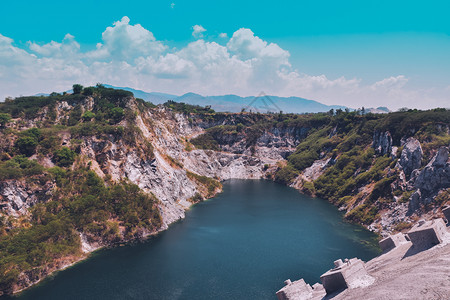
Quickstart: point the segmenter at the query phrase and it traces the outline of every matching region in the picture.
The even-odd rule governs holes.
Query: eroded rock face
[[[414,184],[414,188],[417,189],[411,196],[409,204],[408,213],[410,214],[420,208],[420,206],[432,202],[437,193],[442,189],[450,188],[450,168],[449,151],[447,147],[441,147],[436,154],[425,167],[421,171],[417,170],[413,171],[415,177]]]
[[[450,170],[449,151],[447,147],[442,147],[427,165],[419,174],[416,179],[414,186],[419,189],[424,193],[429,194],[434,192],[440,189],[450,187]]]
[[[333,164],[333,160],[330,158],[326,158],[328,159],[317,160],[309,167],[304,170],[303,173],[304,178],[308,181],[313,181],[315,180],[323,174],[327,168],[329,166]]]
[[[8,215],[16,216],[28,213],[27,209],[40,202],[44,202],[50,198],[53,185],[50,181],[42,185],[40,184],[35,185],[29,184],[22,180],[8,180],[0,182],[0,209]]]
[[[244,133],[238,133],[234,135],[226,135],[217,137],[222,151],[251,156],[261,157],[279,160],[286,159],[289,155],[295,151],[300,140],[306,136],[309,129],[307,128],[279,128],[275,127],[264,131],[257,139],[253,146],[249,145]]]
[[[274,164],[282,158],[283,151],[294,151],[296,144],[292,139],[282,140],[281,133],[268,133],[262,136],[255,146],[253,155],[242,141],[229,140],[230,144],[226,146],[228,151],[195,150],[187,151],[182,141],[203,132],[202,128],[189,123],[185,116],[171,112],[164,108],[137,117],[136,123],[145,138],[150,141],[154,149],[153,154],[141,153],[136,149],[128,147],[120,140],[113,139],[101,140],[91,137],[85,139],[81,150],[82,154],[89,158],[93,161],[92,168],[101,176],[108,174],[116,181],[126,178],[147,192],[153,193],[160,201],[160,211],[163,218],[163,230],[171,223],[185,216],[185,210],[192,204],[188,199],[199,193],[199,186],[188,176],[187,171],[203,176],[224,180],[233,178],[240,179],[256,179],[264,177],[264,166]]]
[[[376,153],[380,155],[390,154],[392,151],[392,139],[391,135],[389,131],[383,132],[375,131],[374,133],[372,146],[375,150]]]
[[[401,156],[396,166],[397,168],[401,168],[403,171],[407,181],[411,177],[411,173],[416,169],[420,168],[423,154],[422,148],[420,143],[417,139],[413,138],[408,138],[405,143],[402,151]]]

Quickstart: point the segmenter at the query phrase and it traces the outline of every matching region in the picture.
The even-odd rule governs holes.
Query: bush
[[[401,222],[395,225],[397,226],[394,227],[394,231],[400,232],[411,228],[413,225],[413,223],[405,222]]]
[[[382,197],[390,199],[392,199],[392,193],[391,184],[396,178],[395,176],[391,176],[393,177],[384,178],[379,181],[375,184],[374,188],[369,198],[370,202],[374,202],[379,199],[378,198]]]
[[[91,111],[87,111],[82,115],[82,119],[86,122],[91,121],[94,117],[95,119],[95,114]]]
[[[275,175],[275,182],[288,185],[298,176],[298,171],[292,166],[288,164],[282,168],[277,171]]]
[[[366,204],[362,204],[350,211],[345,217],[346,219],[351,221],[354,222],[367,225],[372,223],[378,216],[378,208],[375,206],[371,206]]]
[[[115,124],[119,122],[123,119],[124,115],[124,109],[119,107],[115,107],[111,109],[110,114],[110,118],[112,119],[112,123]]]
[[[205,133],[197,137],[190,140],[190,141],[193,145],[199,149],[212,150],[216,151],[220,151],[220,148],[218,143],[213,137],[210,133]]]
[[[309,195],[314,195],[315,193],[314,183],[313,182],[305,181],[303,184],[303,189],[302,187],[303,192]]]
[[[67,147],[62,147],[62,148],[54,152],[53,156],[53,160],[56,164],[57,165],[61,167],[68,167],[72,165],[75,160],[76,154],[74,151]]]
[[[25,156],[19,155],[9,160],[4,162],[0,162],[0,180],[14,179],[18,179],[24,176],[30,176],[42,174],[45,169],[34,160],[28,160]]]
[[[26,137],[19,138],[16,142],[16,146],[19,152],[27,156],[32,156],[35,152],[38,142],[36,138],[34,137],[28,136],[24,136]]]
[[[163,104],[165,106],[175,111],[180,112],[186,114],[194,113],[197,114],[214,114],[215,112],[210,106],[204,107],[196,105],[192,105],[180,102],[180,103],[170,100],[167,101],[167,102]]]
[[[186,174],[190,179],[195,181],[199,183],[205,187],[207,191],[207,197],[211,197],[213,196],[215,191],[222,186],[220,182],[212,178],[205,176],[203,176],[187,171]]]
[[[5,126],[11,119],[11,115],[8,113],[0,113],[0,127],[5,127]]]
[[[79,123],[81,119],[82,110],[80,105],[77,105],[72,111],[69,116],[69,119],[67,125],[69,126],[73,126]]]
[[[60,137],[50,131],[47,131],[39,142],[39,146],[38,152],[43,154],[47,154],[53,152],[58,148],[59,148],[61,141]]]

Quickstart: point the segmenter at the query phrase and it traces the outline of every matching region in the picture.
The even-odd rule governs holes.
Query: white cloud
[[[249,29],[245,28],[241,28],[235,32],[230,40],[227,44],[227,48],[233,53],[235,54],[240,58],[244,60],[264,57],[269,58],[278,59],[280,63],[284,64],[289,65],[288,60],[290,55],[288,51],[281,49],[277,44],[271,43],[269,44],[258,37]]]
[[[382,89],[398,89],[404,87],[408,80],[404,75],[401,75],[397,76],[392,76],[388,78],[383,79],[374,83],[371,87],[373,90]]]
[[[227,33],[220,33],[219,36],[221,38],[228,38],[228,37]]]
[[[72,57],[78,53],[80,49],[80,45],[75,40],[74,36],[67,33],[62,42],[60,43],[53,41],[50,42],[41,46],[33,42],[28,43],[30,50],[36,53],[45,57],[65,57],[69,58]]]
[[[144,28],[139,24],[133,25],[129,25],[130,19],[125,16],[119,21],[114,22],[112,27],[107,27],[105,31],[102,34],[103,44],[98,44],[97,49],[89,54],[89,56],[96,59],[115,60],[121,60],[129,62],[138,57],[152,56],[156,56],[162,53],[166,48],[161,41],[156,41],[153,33]]]
[[[172,2],[170,5],[170,6],[173,10],[176,4]]]
[[[203,36],[203,32],[206,32],[206,30],[203,26],[199,25],[195,25],[191,28],[193,28],[192,36],[196,38],[202,38]]]
[[[325,75],[310,75],[302,73],[292,67],[289,61],[290,53],[276,44],[265,41],[253,33],[250,29],[242,28],[234,32],[227,44],[223,45],[213,41],[206,41],[200,38],[179,49],[171,49],[163,42],[157,40],[151,32],[140,25],[131,25],[129,18],[124,17],[103,32],[101,43],[92,51],[83,51],[74,37],[68,34],[61,42],[52,41],[46,44],[29,43],[27,48],[16,47],[13,40],[0,34],[0,99],[10,96],[68,90],[73,83],[91,85],[101,82],[121,86],[128,86],[148,91],[157,91],[178,94],[193,92],[210,95],[235,93],[241,95],[255,95],[263,91],[269,94],[284,96],[297,96],[317,100],[327,104],[341,104],[353,107],[366,107],[387,106],[392,109],[405,106],[422,108],[441,106],[448,106],[448,88],[422,89],[415,88],[403,74],[385,78],[373,83],[366,84],[357,78],[330,78]],[[199,35],[206,31],[202,26],[192,28]]]

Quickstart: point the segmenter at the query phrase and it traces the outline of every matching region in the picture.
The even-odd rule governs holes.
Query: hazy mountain
[[[366,108],[366,113],[373,113],[377,114],[388,113],[391,111],[386,107],[379,107],[375,108]]]
[[[153,103],[156,104],[161,104],[167,102],[167,100],[173,100],[179,96],[169,94],[154,92],[150,92],[150,93],[126,87],[117,87],[105,84],[104,85],[104,86],[110,88],[121,89],[132,92],[136,98],[140,98]]]
[[[327,112],[331,109],[345,109],[345,106],[333,105],[326,105],[316,101],[297,97],[283,97],[263,95],[256,96],[243,97],[235,95],[209,96],[204,96],[193,93],[187,93],[181,96],[154,92],[146,92],[125,87],[117,87],[105,85],[107,87],[118,88],[133,92],[135,96],[151,102],[155,104],[160,104],[170,100],[178,102],[183,102],[188,104],[204,106],[210,105],[215,110],[221,112],[239,112],[243,109],[250,111],[265,113],[266,112],[277,112],[282,111],[287,113]]]

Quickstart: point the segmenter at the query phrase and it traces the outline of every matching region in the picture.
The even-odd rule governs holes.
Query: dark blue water
[[[19,299],[236,299],[275,299],[275,292],[282,287],[285,279],[303,279],[312,284],[318,281],[320,275],[330,268],[335,259],[357,257],[367,261],[378,254],[375,236],[360,227],[344,223],[337,209],[325,201],[300,194],[294,189],[265,180],[233,180],[224,183],[224,192],[216,197],[193,207],[187,214],[185,219],[174,224],[166,231],[143,243],[99,251],[89,259],[57,274],[20,295]]]

